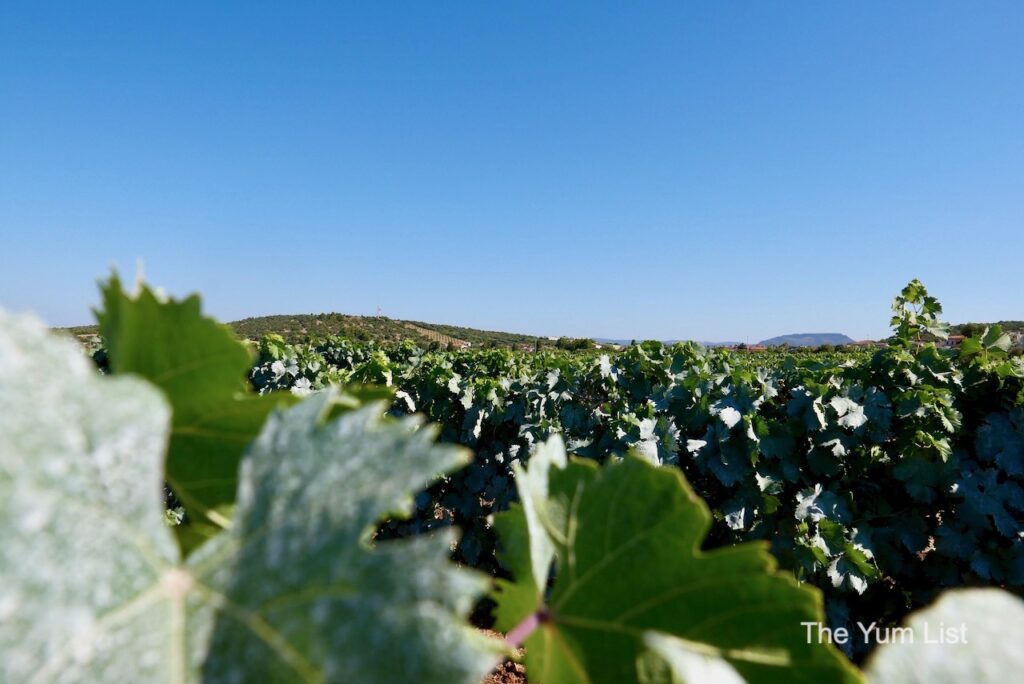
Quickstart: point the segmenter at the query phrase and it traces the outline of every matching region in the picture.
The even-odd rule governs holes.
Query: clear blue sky
[[[372,314],[379,302],[388,316],[553,335],[755,340],[788,332],[839,331],[858,338],[885,334],[890,299],[909,278],[922,278],[955,321],[1024,317],[1024,2],[690,3],[336,3],[29,3],[0,0],[0,305],[33,310],[54,325],[90,322],[97,280],[114,265],[130,280],[141,256],[149,280],[174,294],[202,291],[209,311],[225,320],[256,314],[335,311]]]

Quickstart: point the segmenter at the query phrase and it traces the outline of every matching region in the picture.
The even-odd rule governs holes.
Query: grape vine
[[[892,339],[875,352],[759,355],[645,342],[622,351],[428,352],[408,343],[385,346],[333,338],[296,346],[270,335],[250,349],[201,312],[198,297],[167,301],[145,287],[129,295],[115,277],[104,284],[103,347],[89,350],[97,364],[29,318],[0,313],[0,678],[6,681],[401,681],[474,683],[524,639],[528,677],[541,682],[860,681],[865,675],[833,646],[801,638],[803,623],[857,631],[853,625],[894,626],[950,588],[984,584],[1021,594],[1024,579],[1024,360],[1009,353],[1010,339],[994,326],[949,348],[940,304],[915,280],[893,302]],[[980,682],[1018,670],[1013,648],[1024,635],[1024,603],[1007,592],[979,590],[952,593],[906,623],[970,617],[991,642],[952,654],[886,645],[871,654],[866,675],[873,681],[926,681],[955,672]],[[487,623],[490,610],[513,643],[505,646],[469,625]],[[859,664],[871,645],[855,639],[836,644]]]

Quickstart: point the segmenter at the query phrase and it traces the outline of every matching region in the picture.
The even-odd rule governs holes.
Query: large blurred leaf
[[[39,324],[0,314],[0,583],[0,682],[242,681],[409,682],[477,682],[496,660],[494,647],[463,622],[487,581],[447,562],[451,535],[372,544],[370,536],[380,516],[406,510],[412,493],[467,460],[464,450],[433,445],[433,431],[419,428],[415,421],[381,422],[379,405],[348,413],[326,422],[336,400],[332,392],[318,394],[286,413],[274,415],[242,464],[237,522],[183,562],[163,518],[161,461],[168,431],[168,408],[158,392],[137,379],[98,377],[72,344],[50,338]]]
[[[808,642],[803,622],[823,620],[820,594],[775,571],[775,563],[763,544],[746,544],[710,552],[699,551],[711,519],[706,507],[692,492],[678,470],[655,467],[634,456],[599,467],[588,461],[572,460],[562,469],[554,466],[544,451],[532,457],[529,471],[518,471],[522,499],[530,498],[556,551],[557,569],[548,600],[535,588],[546,586],[547,577],[522,577],[518,580],[533,592],[505,587],[497,596],[505,624],[537,615],[541,626],[526,640],[527,675],[547,684],[570,682],[637,682],[638,661],[648,649],[644,636],[654,631],[706,647],[749,681],[858,681],[858,673],[833,647]],[[549,482],[547,498],[538,498],[530,470],[548,469]],[[520,573],[530,564],[517,557],[509,565]],[[501,516],[523,518],[522,509],[514,509]],[[525,523],[505,522],[500,525],[522,530]],[[766,658],[739,657],[751,653],[771,655]],[[508,552],[529,547],[517,542]]]
[[[961,684],[1001,684],[1015,680],[1024,670],[1024,601],[1006,592],[994,589],[971,589],[946,592],[933,606],[911,615],[899,633],[892,632],[894,642],[880,646],[869,662],[866,671],[871,684]]]
[[[179,555],[161,507],[162,459],[168,432],[169,408],[157,390],[135,378],[101,379],[71,342],[54,340],[37,322],[0,313],[0,540],[0,681],[160,681],[171,669],[171,625],[181,614],[182,604],[163,583]]]
[[[172,431],[166,466],[166,478],[195,524],[179,528],[184,549],[188,549],[201,537],[227,525],[236,490],[238,463],[245,448],[258,433],[269,412],[276,406],[295,399],[287,393],[258,396],[249,392],[246,379],[252,362],[247,349],[228,328],[201,314],[199,296],[193,295],[182,301],[161,298],[143,285],[135,296],[126,295],[116,274],[102,286],[104,309],[96,314],[108,347],[111,370],[115,373],[133,373],[143,376],[163,390],[172,407]]]

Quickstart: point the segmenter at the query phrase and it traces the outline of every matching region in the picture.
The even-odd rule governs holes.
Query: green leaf
[[[532,566],[532,556],[529,546],[531,538],[526,517],[521,505],[517,503],[512,505],[509,509],[494,516],[494,529],[500,540],[500,549],[497,555],[499,562],[512,573],[516,580],[497,579],[496,588],[502,596],[502,601],[497,607],[495,618],[495,629],[505,632],[511,632],[523,618],[535,610],[541,599],[543,589],[546,585],[546,574],[539,584],[535,578]]]
[[[173,603],[164,581],[179,556],[162,508],[162,459],[168,431],[169,409],[159,392],[136,378],[100,378],[73,343],[52,338],[37,321],[0,313],[0,474],[0,660],[0,681],[163,681],[172,670],[172,626],[182,620],[182,603]]]
[[[657,632],[647,632],[644,636],[644,643],[649,649],[667,664],[671,677],[667,680],[673,684],[699,684],[703,683],[724,684],[744,684],[744,680],[731,664],[730,660],[748,662],[767,666],[784,668],[790,665],[787,652],[768,652],[753,650],[722,650],[700,643],[689,641]]]
[[[116,274],[102,288],[104,308],[96,314],[109,351],[112,372],[142,375],[162,390],[172,406],[172,429],[165,476],[195,525],[177,527],[184,550],[228,524],[237,484],[238,463],[246,447],[258,433],[270,411],[276,406],[294,401],[294,397],[286,393],[258,396],[249,392],[246,378],[251,366],[249,351],[228,328],[201,314],[199,297],[194,295],[182,301],[163,300],[143,285],[135,296],[126,295]]]
[[[841,426],[855,429],[861,426],[867,422],[863,406],[859,405],[848,397],[836,396],[831,399],[830,404],[836,412],[838,416],[837,423]]]
[[[965,359],[983,352],[985,349],[981,341],[977,338],[970,337],[963,340],[960,344],[958,350],[958,355],[961,359]]]
[[[866,673],[871,684],[958,684],[964,682],[975,684],[1001,684],[1016,680],[1024,669],[1024,601],[1004,591],[993,589],[967,589],[946,592],[933,606],[910,615],[896,641],[879,647],[867,664]]]
[[[468,453],[460,448],[434,445],[435,430],[420,427],[416,418],[382,422],[380,406],[368,406],[321,425],[331,409],[332,390],[312,396],[286,413],[273,415],[242,464],[236,521],[223,542],[201,550],[190,563],[199,583],[211,585],[229,607],[219,612],[202,672],[213,681],[230,681],[237,672],[273,682],[300,679],[348,682],[475,682],[497,663],[497,646],[461,622],[490,584],[486,577],[454,568],[447,559],[455,536],[449,533],[372,545],[371,535],[382,516],[410,511],[412,493],[468,461]]]
[[[242,463],[236,522],[184,561],[164,520],[161,464],[169,428],[169,409],[158,391],[136,378],[100,378],[71,343],[49,337],[40,324],[0,315],[0,515],[0,681],[121,682],[273,681],[475,683],[497,661],[497,647],[463,622],[488,581],[448,563],[452,534],[374,544],[370,536],[382,515],[408,511],[412,493],[468,460],[461,448],[435,446],[433,430],[420,428],[417,421],[383,422],[378,405],[346,412],[331,421],[336,392],[320,393],[285,413],[274,414]]]
[[[549,472],[551,468],[564,468],[567,462],[564,444],[560,436],[556,435],[546,442],[539,445],[531,461],[534,465],[527,471],[517,463],[514,468],[517,478],[517,486],[519,490],[523,514],[526,524],[531,575],[533,585],[537,587],[545,587],[549,576],[555,553],[554,544],[544,532],[545,524],[557,524],[551,520],[544,521],[544,516],[550,516],[553,512],[551,508],[542,504],[548,500],[549,482]]]
[[[982,337],[981,344],[988,350],[996,349],[1004,352],[1010,349],[1012,342],[1010,336],[1004,333],[1000,325],[996,325],[986,329]]]
[[[572,458],[564,467],[556,467],[549,457],[534,455],[527,472],[517,475],[522,500],[531,499],[546,534],[555,547],[557,564],[554,583],[546,602],[538,592],[532,606],[523,606],[523,592],[498,592],[499,611],[514,600],[519,611],[508,610],[506,621],[527,619],[531,612],[540,617],[540,626],[526,641],[527,676],[545,682],[638,682],[638,663],[648,649],[644,636],[651,631],[697,643],[717,652],[748,681],[790,681],[798,675],[817,681],[858,681],[858,672],[831,646],[808,642],[802,622],[822,622],[821,596],[813,589],[798,586],[792,577],[775,572],[775,563],[764,544],[749,544],[708,552],[699,549],[712,520],[704,504],[693,494],[678,470],[654,467],[633,455],[601,466]],[[732,656],[736,652],[784,653],[790,665],[770,664]],[[538,497],[530,472],[536,468],[548,471],[548,496]],[[524,568],[528,563],[519,557],[509,568]],[[536,587],[534,576],[522,580]]]

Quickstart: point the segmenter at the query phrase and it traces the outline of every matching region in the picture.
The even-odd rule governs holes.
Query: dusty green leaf
[[[1002,684],[1016,680],[1024,669],[1024,600],[998,589],[966,589],[950,591],[942,595],[935,604],[910,616],[899,632],[889,632],[891,643],[880,646],[867,664],[866,673],[871,684],[961,684]]]
[[[398,682],[475,683],[497,661],[497,648],[465,624],[465,617],[489,582],[448,563],[451,534],[375,544],[370,536],[382,515],[408,510],[411,494],[467,461],[464,450],[434,445],[434,433],[412,420],[383,422],[379,405],[351,411],[331,420],[336,393],[322,392],[287,412],[273,415],[243,462],[235,523],[182,562],[163,511],[161,465],[169,428],[169,409],[158,391],[137,378],[100,378],[71,343],[51,338],[39,324],[0,314],[0,513],[0,680],[7,682]]]
[[[396,422],[382,422],[380,406],[370,406],[322,424],[331,407],[331,392],[315,395],[285,413],[273,415],[242,464],[237,517],[225,543],[211,550],[203,549],[193,563],[201,582],[213,585],[231,608],[219,612],[203,674],[214,681],[232,681],[235,676],[256,673],[271,680],[308,679],[347,682],[476,682],[495,662],[496,649],[462,622],[489,583],[485,577],[454,568],[446,559],[454,538],[449,534],[372,544],[370,536],[377,521],[387,514],[408,511],[411,493],[468,461],[465,450],[434,445],[435,433],[411,418]],[[238,629],[251,622],[261,625],[261,629]],[[211,570],[205,570],[210,557],[217,559]]]
[[[169,408],[157,390],[135,378],[100,378],[73,343],[52,338],[40,323],[0,313],[0,539],[0,682],[68,682],[159,681],[174,670],[172,631],[181,619],[182,605],[166,582],[179,557],[161,505],[162,460],[168,432]]]

